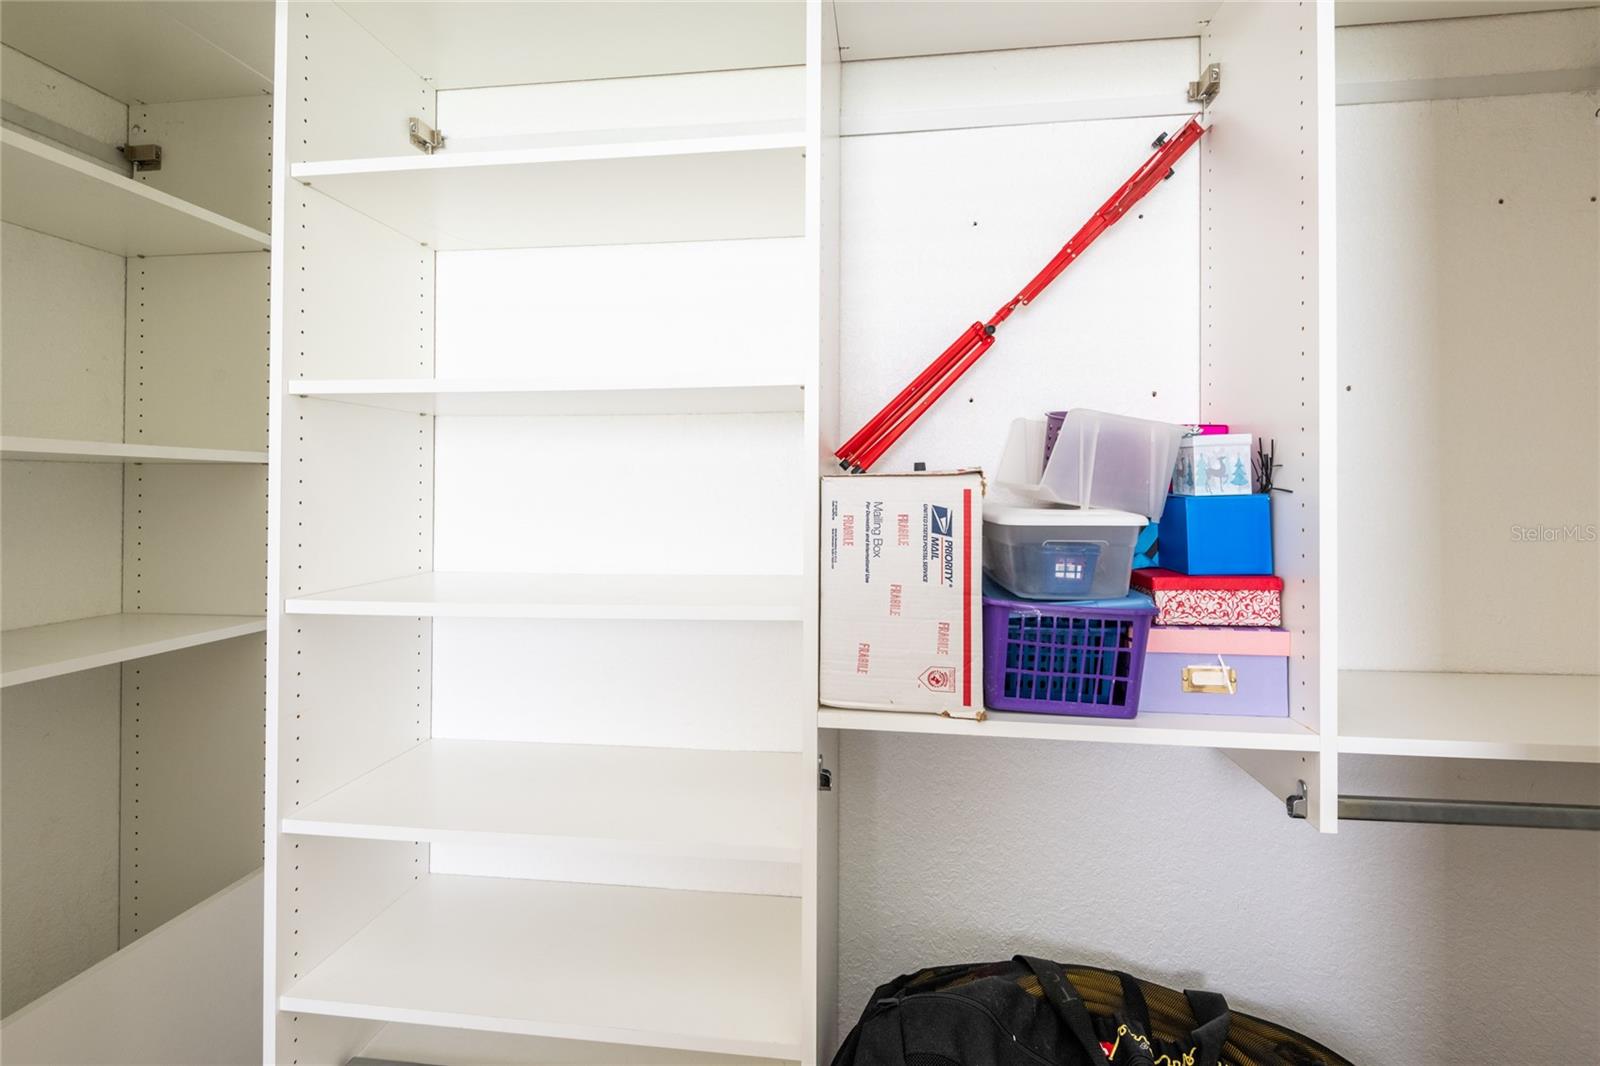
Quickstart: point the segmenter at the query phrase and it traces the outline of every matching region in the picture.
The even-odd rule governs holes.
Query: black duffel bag
[[[1257,1018],[1231,1011],[1222,996],[1211,992],[1179,992],[1116,972],[1089,967],[1071,967],[1020,955],[1009,962],[934,968],[903,976],[879,988],[834,1059],[833,1066],[1347,1066],[1345,1059],[1306,1037]]]

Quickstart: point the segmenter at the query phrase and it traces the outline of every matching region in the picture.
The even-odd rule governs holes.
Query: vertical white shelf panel
[[[1280,798],[1307,782],[1310,822],[1326,833],[1337,829],[1336,412],[1333,4],[1323,3],[1266,4],[1221,3],[1202,35],[1202,64],[1221,63],[1224,87],[1208,109],[1209,131],[1201,141],[1201,421],[1222,422],[1276,445],[1276,485],[1291,491],[1273,494],[1274,571],[1285,580],[1285,625],[1293,631],[1295,649],[1290,661],[1290,716],[1320,738],[1318,750],[1307,754],[1237,753],[1234,759]]]

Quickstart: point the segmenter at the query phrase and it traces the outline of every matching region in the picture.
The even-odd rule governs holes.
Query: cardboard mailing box
[[[823,704],[838,707],[935,713],[972,718],[983,718],[981,613],[982,477],[979,471],[880,475],[864,474],[823,478],[821,512],[820,697]]]

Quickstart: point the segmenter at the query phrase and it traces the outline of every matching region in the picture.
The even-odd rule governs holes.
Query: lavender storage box
[[[1143,669],[1139,710],[1145,713],[1163,713],[1265,717],[1288,717],[1290,633],[1282,628],[1245,629],[1155,626],[1151,629]]]

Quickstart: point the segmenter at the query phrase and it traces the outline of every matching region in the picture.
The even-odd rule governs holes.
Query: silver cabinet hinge
[[[134,172],[160,171],[162,162],[162,148],[155,144],[143,144],[137,145],[129,144],[120,146],[118,150],[131,164]]]
[[[417,117],[409,117],[408,122],[408,134],[411,145],[426,154],[432,154],[444,146],[445,139],[440,131],[431,127]]]
[[[1203,106],[1208,104],[1220,93],[1221,71],[1220,63],[1211,63],[1204,69],[1199,80],[1190,82],[1188,87],[1187,100],[1191,103],[1197,103]]]
[[[818,787],[819,791],[832,791],[833,775],[832,771],[824,766],[822,757],[819,753],[818,760]]]

